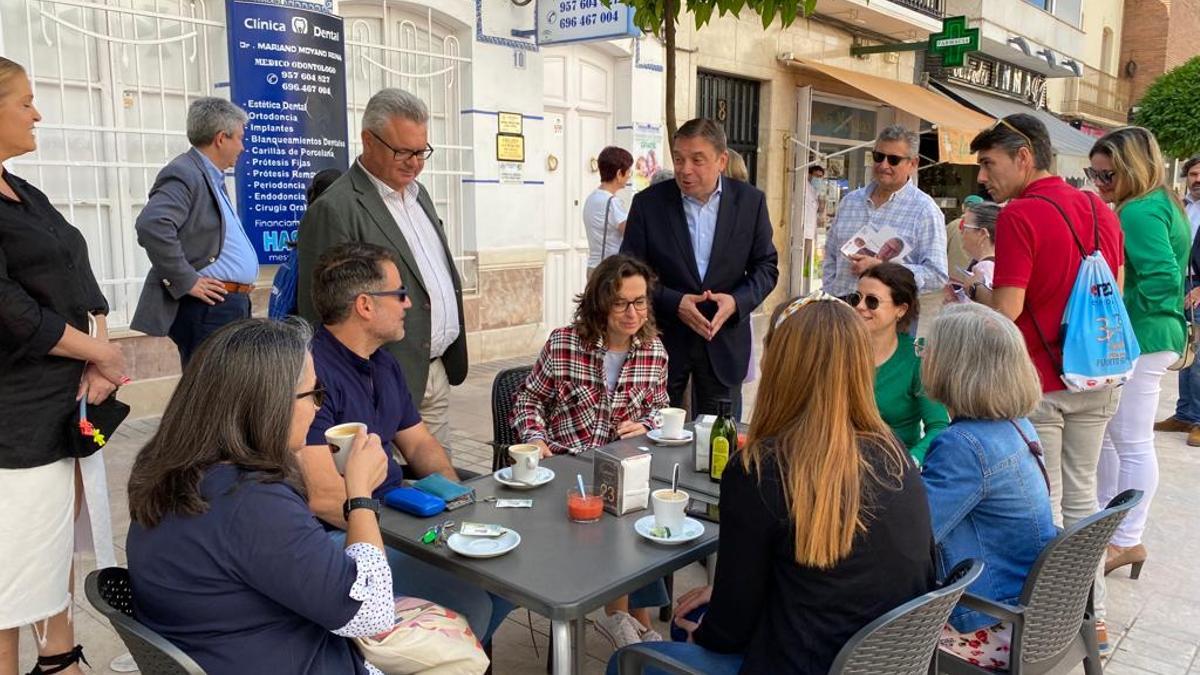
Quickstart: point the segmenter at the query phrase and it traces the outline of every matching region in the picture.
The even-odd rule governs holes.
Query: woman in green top
[[[1147,554],[1141,542],[1151,501],[1159,480],[1153,426],[1159,399],[1161,378],[1184,350],[1187,336],[1184,308],[1184,286],[1190,247],[1190,225],[1179,198],[1167,188],[1163,159],[1153,134],[1141,127],[1126,127],[1111,132],[1096,142],[1090,153],[1091,166],[1087,173],[1105,200],[1115,205],[1123,228],[1125,256],[1123,297],[1141,352],[1129,381],[1124,385],[1117,411],[1108,423],[1098,469],[1098,499],[1100,508],[1119,492],[1131,488],[1144,491],[1144,499],[1128,515],[1112,537],[1106,561],[1106,573],[1125,564],[1133,564],[1133,576],[1139,573]]]
[[[894,263],[881,263],[863,273],[859,278],[858,290],[847,299],[866,324],[872,342],[876,369],[874,394],[881,416],[919,464],[923,462],[927,450],[934,436],[949,425],[948,414],[942,405],[926,397],[920,378],[921,363],[909,328],[917,319],[919,312],[915,277],[909,269]]]

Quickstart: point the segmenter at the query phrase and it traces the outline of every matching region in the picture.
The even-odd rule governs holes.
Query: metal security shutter
[[[759,118],[759,98],[760,82],[700,71],[698,75],[697,116],[712,118],[722,125],[726,133],[729,147],[743,155],[749,170],[749,182],[756,185]]]

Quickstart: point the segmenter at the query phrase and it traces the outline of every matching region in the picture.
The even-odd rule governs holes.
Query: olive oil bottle
[[[718,403],[718,415],[711,428],[710,437],[710,463],[709,467],[710,481],[719,482],[730,456],[737,450],[738,435],[736,425],[731,416],[731,402],[727,399],[720,399]]]

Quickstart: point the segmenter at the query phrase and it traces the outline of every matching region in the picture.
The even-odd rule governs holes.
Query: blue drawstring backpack
[[[1032,195],[1050,204],[1059,212],[1071,233],[1082,259],[1060,326],[1063,350],[1061,363],[1057,363],[1061,378],[1069,391],[1082,392],[1110,389],[1123,385],[1132,375],[1135,360],[1140,356],[1140,349],[1116,281],[1101,251],[1098,219],[1093,198],[1085,192],[1091,210],[1094,230],[1094,249],[1089,255],[1066,215],[1058,204],[1044,196]],[[1054,354],[1031,313],[1035,331],[1053,362]]]
[[[286,260],[278,269],[274,277],[269,302],[268,313],[269,319],[280,320],[297,313],[297,302],[298,249],[292,248]]]

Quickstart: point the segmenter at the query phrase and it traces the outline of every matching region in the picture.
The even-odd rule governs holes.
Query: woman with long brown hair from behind
[[[714,585],[687,592],[677,604],[675,623],[689,634],[688,643],[659,643],[648,646],[710,674],[749,672],[808,674],[827,673],[841,646],[866,623],[933,587],[934,565],[929,510],[917,468],[880,416],[874,402],[872,350],[863,323],[848,305],[824,293],[789,302],[776,312],[765,340],[762,375],[746,447],[731,459],[722,478],[720,505],[722,533]],[[692,611],[708,603],[708,609],[698,624]],[[608,671],[615,672],[615,656]]]

